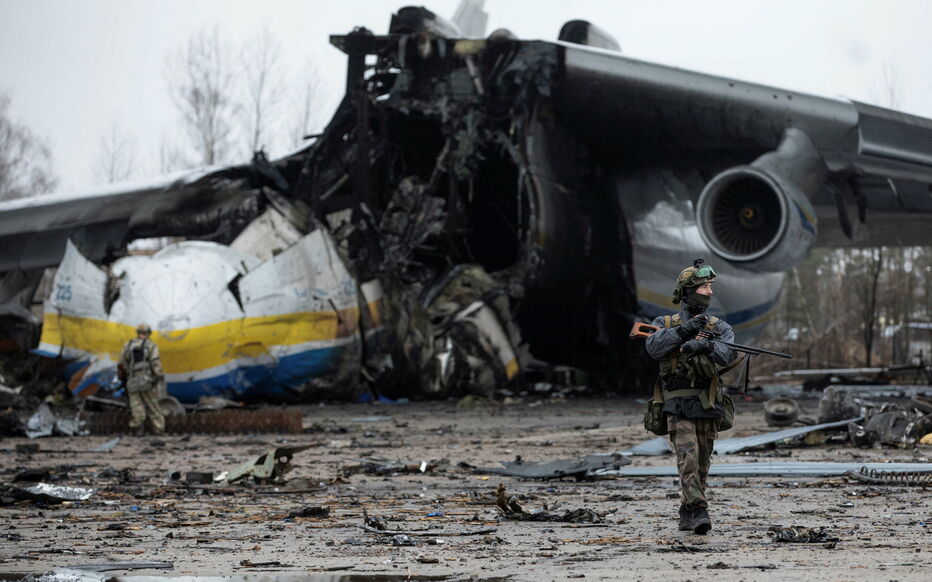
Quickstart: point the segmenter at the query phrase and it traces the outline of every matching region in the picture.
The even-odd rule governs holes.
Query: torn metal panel
[[[258,187],[268,181],[249,166],[212,166],[174,173],[152,180],[140,180],[98,187],[92,191],[25,198],[0,203],[0,246],[6,250],[0,260],[0,271],[42,268],[57,265],[65,254],[67,241],[72,240],[89,260],[98,261],[124,254],[127,243],[133,239],[151,236],[175,236],[220,235],[226,227],[234,234],[258,214]]]
[[[255,481],[282,481],[285,474],[293,469],[290,463],[293,456],[298,452],[308,449],[314,445],[304,445],[302,446],[278,447],[258,456],[254,460],[247,461],[227,473],[225,481],[232,483],[251,476]]]
[[[714,452],[718,454],[730,454],[797,437],[816,431],[835,429],[847,426],[849,422],[858,421],[861,417],[840,421],[786,429],[747,437],[739,437],[717,440],[714,445]]]
[[[422,302],[429,316],[434,350],[434,393],[445,394],[464,391],[480,394],[491,394],[496,387],[503,385],[514,379],[520,369],[518,345],[520,341],[520,335],[512,319],[509,303],[499,284],[480,265],[458,265],[445,273],[437,284],[427,290]]]
[[[932,463],[859,463],[837,462],[757,462],[753,463],[712,463],[710,470],[710,476],[733,477],[745,477],[768,476],[782,477],[805,476],[839,476],[851,471],[857,472],[864,468],[870,471],[885,471],[893,473],[932,473]],[[678,476],[677,466],[657,466],[655,467],[628,467],[611,470],[602,470],[595,472],[595,476],[604,475],[638,477],[655,477]]]
[[[113,383],[115,365],[124,342],[133,336],[136,324],[147,321],[155,330],[152,339],[159,346],[169,394],[183,401],[196,401],[202,395],[228,395],[287,394],[290,389],[333,370],[344,348],[359,341],[358,289],[327,233],[318,229],[266,261],[216,243],[186,242],[171,245],[150,257],[132,256],[114,262],[111,277],[82,257],[72,244],[56,277],[57,292],[46,301],[46,317],[39,354],[79,358],[86,364],[72,380],[72,392],[83,397]],[[368,319],[377,319],[378,287],[368,286]]]
[[[811,432],[835,428],[847,427],[849,420],[787,429],[745,437],[738,437],[716,440],[714,446],[714,452],[720,454],[731,454],[804,435]],[[673,453],[667,437],[657,437],[643,442],[633,447],[616,452],[615,454],[633,456],[654,456]]]
[[[643,442],[633,447],[616,452],[615,454],[634,456],[657,456],[672,453],[672,451],[669,439],[665,437],[657,437]]]
[[[77,409],[63,408],[53,408],[49,403],[43,402],[25,424],[25,435],[30,438],[37,438],[55,435],[66,436],[84,435],[88,433],[79,417],[81,411]]]
[[[5,272],[0,272],[0,352],[9,351],[24,351],[30,349],[36,345],[38,339],[40,320],[34,315],[30,309],[33,296],[43,279],[43,269],[37,269],[28,271],[17,270]]]
[[[927,433],[932,432],[932,414],[917,411],[910,407],[904,407],[884,402],[880,407],[867,407],[867,420],[862,425],[855,421],[849,423],[848,428],[852,442],[858,446],[867,447],[879,444],[904,448],[912,446]]]
[[[475,467],[474,472],[504,475],[529,479],[557,479],[567,477],[574,477],[578,479],[590,477],[597,471],[605,469],[615,468],[628,464],[632,461],[620,455],[589,455],[579,458],[540,463],[502,462],[504,468],[488,467]]]
[[[269,208],[256,219],[249,224],[230,244],[231,248],[239,252],[252,255],[266,261],[299,241],[303,234],[280,212],[274,208]]]
[[[57,485],[46,483],[38,483],[32,486],[24,487],[0,486],[0,504],[10,503],[21,500],[41,501],[47,503],[60,503],[68,501],[80,501],[89,499],[96,491],[95,489]]]

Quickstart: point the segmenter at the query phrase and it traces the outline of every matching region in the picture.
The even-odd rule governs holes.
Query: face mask
[[[711,301],[711,296],[698,294],[692,288],[683,299],[687,306],[703,310],[709,306]]]

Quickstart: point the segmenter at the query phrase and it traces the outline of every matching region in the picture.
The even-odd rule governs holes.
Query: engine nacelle
[[[743,269],[759,272],[778,272],[791,268],[806,258],[816,241],[817,231],[816,215],[809,198],[823,181],[824,166],[805,134],[797,130],[788,130],[779,148],[762,156],[751,165],[734,167],[715,176],[705,187],[699,197],[696,214],[699,231],[704,241],[715,254]]]

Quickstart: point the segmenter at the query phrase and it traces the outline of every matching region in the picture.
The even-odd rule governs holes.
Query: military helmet
[[[151,328],[148,324],[142,323],[136,327],[137,334],[145,334],[150,335],[152,332]]]
[[[695,259],[693,265],[682,270],[677,278],[672,301],[675,304],[679,304],[683,297],[687,288],[697,287],[706,283],[710,283],[716,278],[716,274],[713,268],[709,265],[703,265],[704,259]]]

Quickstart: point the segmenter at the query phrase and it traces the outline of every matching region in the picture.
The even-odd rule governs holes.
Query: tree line
[[[200,29],[164,58],[164,81],[177,115],[178,134],[162,136],[155,159],[157,166],[141,162],[137,141],[132,132],[114,122],[100,135],[90,169],[96,183],[107,184],[139,177],[142,168],[158,175],[200,166],[244,161],[261,148],[273,157],[302,146],[321,118],[322,88],[312,59],[306,58],[297,70],[289,70],[280,45],[266,28],[251,38],[235,42],[224,37],[217,27]],[[11,116],[11,96],[0,86],[0,201],[49,193],[60,183],[52,168],[52,155],[47,142]]]
[[[932,246],[816,249],[805,261],[787,273],[780,304],[759,341],[764,345],[785,346],[795,355],[795,360],[770,361],[760,360],[758,372],[765,375],[780,369],[816,368],[870,367],[913,363],[920,349],[932,339],[932,330],[923,328],[932,323]],[[922,356],[927,365],[931,359],[927,350]]]

